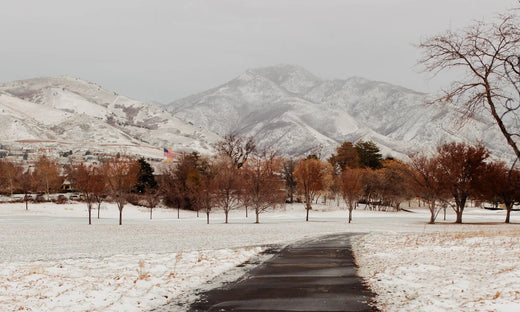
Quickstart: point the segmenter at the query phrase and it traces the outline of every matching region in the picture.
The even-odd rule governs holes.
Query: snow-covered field
[[[389,213],[358,210],[354,212],[354,223],[348,225],[345,210],[330,206],[314,206],[309,222],[304,222],[305,212],[301,204],[262,214],[259,224],[254,224],[254,214],[246,218],[244,211],[232,211],[229,224],[223,224],[224,217],[221,212],[211,213],[211,224],[207,225],[203,213],[198,218],[194,212],[182,211],[178,220],[176,210],[155,208],[152,221],[147,209],[127,205],[123,213],[123,226],[117,226],[118,210],[113,204],[103,204],[100,220],[93,211],[93,225],[87,225],[86,204],[31,204],[26,212],[24,204],[0,204],[0,311],[148,311],[169,304],[182,311],[182,303],[195,299],[196,291],[213,287],[219,283],[237,278],[243,272],[235,266],[258,256],[261,251],[273,244],[283,245],[310,237],[334,233],[353,232],[362,234],[355,239],[354,248],[361,272],[377,295],[377,304],[384,311],[518,311],[520,307],[520,224],[503,225],[504,212],[470,209],[463,215],[464,225],[453,225],[454,216],[449,212],[448,223],[427,225],[428,213],[420,208],[410,212]],[[512,221],[520,220],[520,213],[514,212]]]

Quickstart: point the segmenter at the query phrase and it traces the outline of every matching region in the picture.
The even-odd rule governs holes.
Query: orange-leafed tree
[[[19,176],[23,170],[23,168],[13,162],[4,159],[4,160],[0,161],[0,185],[3,193],[7,194],[10,196],[12,196],[17,187],[17,176]]]
[[[243,183],[241,173],[240,171],[229,158],[223,158],[214,164],[215,172],[214,182],[215,188],[215,199],[216,205],[224,211],[225,217],[225,223],[228,223],[229,217],[229,212],[240,207],[242,195],[242,189]]]
[[[334,168],[334,171],[337,173],[341,172],[347,168],[356,168],[360,167],[360,158],[357,150],[355,146],[350,142],[343,142],[340,146],[336,148],[336,154],[332,154],[328,160]]]
[[[250,157],[241,169],[244,177],[243,195],[243,199],[248,205],[254,209],[256,215],[256,219],[255,223],[259,223],[259,215],[271,208],[284,203],[285,199],[285,193],[283,189],[283,181],[281,177],[281,159],[273,153],[268,153],[264,151],[263,153]]]
[[[309,157],[300,161],[296,167],[294,173],[298,188],[305,198],[306,218],[307,222],[309,219],[309,212],[312,207],[311,205],[316,196],[320,195],[320,192],[326,189],[326,185],[332,181],[331,175],[332,173],[332,167],[330,164],[311,157]]]
[[[489,151],[481,144],[474,146],[464,143],[447,143],[438,146],[437,150],[439,166],[442,173],[442,182],[444,190],[451,194],[455,204],[452,206],[456,214],[456,223],[462,223],[462,217],[468,197],[477,195],[478,185],[482,181],[482,177],[485,170],[485,161],[490,155]]]
[[[63,176],[61,175],[62,167],[54,160],[44,155],[39,157],[34,166],[33,176],[36,184],[36,191],[47,194],[47,200],[50,200],[49,196],[51,192],[55,192],[59,191],[63,183]]]
[[[486,166],[482,181],[480,184],[480,191],[483,198],[491,202],[504,204],[506,211],[505,223],[510,223],[510,217],[513,206],[516,202],[520,201],[520,191],[518,188],[518,183],[520,180],[520,172],[517,170],[512,170],[503,162],[493,162],[486,165]]]
[[[122,217],[123,209],[128,200],[129,195],[137,181],[139,169],[139,165],[137,161],[122,157],[116,157],[114,158],[105,160],[103,167],[103,171],[106,177],[107,187],[108,193],[113,201],[116,203],[119,211],[119,225],[122,225]]]
[[[67,176],[72,184],[74,189],[81,193],[87,205],[89,221],[90,226],[92,223],[92,205],[96,198],[96,194],[102,194],[106,187],[106,180],[101,169],[99,167],[92,165],[86,165],[80,162],[80,164],[68,167],[67,171]]]
[[[393,159],[387,159],[382,162],[383,168],[379,170],[381,173],[381,193],[383,198],[383,202],[398,211],[399,211],[401,202],[411,197],[410,177],[408,173],[409,167],[401,161]]]
[[[356,168],[352,169],[347,167],[348,168],[344,169],[340,177],[340,192],[343,199],[347,205],[349,212],[348,220],[350,224],[352,220],[352,213],[358,202],[363,195],[364,188],[362,182],[363,171],[366,170]]]
[[[216,166],[211,162],[204,159],[199,165],[196,177],[189,180],[190,188],[193,192],[195,200],[194,204],[196,211],[202,210],[206,215],[207,224],[210,224],[210,215],[214,208],[218,206],[217,191],[217,187],[215,179],[217,174]]]
[[[412,187],[415,194],[427,203],[430,214],[429,224],[434,224],[438,215],[441,210],[442,206],[438,205],[439,201],[443,201],[448,195],[445,188],[443,188],[443,172],[440,166],[438,159],[434,157],[429,158],[424,155],[419,154],[411,155],[410,172],[410,178]]]

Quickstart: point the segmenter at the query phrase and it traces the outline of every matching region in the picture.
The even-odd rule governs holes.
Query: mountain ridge
[[[439,143],[450,141],[466,141],[474,144],[479,138],[492,150],[509,154],[505,141],[490,119],[483,116],[468,119],[464,124],[459,123],[463,116],[444,103],[427,104],[432,102],[431,95],[381,81],[372,81],[361,77],[327,80],[319,78],[301,67],[283,64],[275,66],[247,70],[233,79],[212,89],[169,103],[165,107],[176,116],[199,126],[223,135],[231,132],[254,137],[260,147],[268,147],[279,151],[285,156],[299,157],[321,148],[324,156],[334,152],[336,147],[344,141],[371,140],[378,144],[384,153],[400,158],[406,158],[408,154],[423,151],[431,152]]]
[[[122,152],[157,158],[162,157],[162,148],[167,147],[177,151],[195,151],[205,154],[213,153],[213,144],[220,139],[217,135],[183,121],[166,111],[163,107],[134,100],[104,89],[99,85],[76,78],[61,76],[28,79],[0,84],[0,118],[6,120],[3,128],[16,127],[8,131],[2,131],[5,135],[0,137],[3,143],[13,144],[19,141],[40,141],[46,145],[52,145],[57,150],[64,148],[72,148],[77,150],[98,149],[111,153]]]

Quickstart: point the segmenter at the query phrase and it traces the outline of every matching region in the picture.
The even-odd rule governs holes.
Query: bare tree
[[[217,143],[215,146],[218,154],[226,156],[230,158],[234,166],[238,169],[242,167],[247,160],[250,155],[256,151],[256,145],[252,137],[246,138],[248,139],[242,137],[236,133],[230,133],[224,137],[224,140]]]
[[[353,169],[346,167],[343,171],[340,177],[340,191],[344,201],[347,205],[349,211],[349,215],[348,220],[350,224],[352,220],[352,213],[363,193],[363,187],[361,178],[363,174],[364,169]]]
[[[439,100],[457,104],[463,107],[468,115],[475,113],[480,107],[488,110],[516,155],[520,160],[520,151],[517,140],[520,136],[518,120],[518,110],[520,106],[517,99],[520,94],[519,84],[520,72],[519,68],[520,36],[520,23],[518,17],[514,15],[508,14],[498,16],[494,22],[488,23],[478,21],[469,27],[456,32],[449,31],[445,33],[428,38],[419,44],[419,48],[423,50],[423,57],[418,61],[425,66],[426,71],[435,73],[447,71],[461,71],[466,74],[463,80],[454,82],[452,86]]]

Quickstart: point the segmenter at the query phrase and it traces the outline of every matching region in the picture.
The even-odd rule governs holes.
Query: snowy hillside
[[[249,70],[231,81],[214,89],[170,103],[167,108],[178,117],[194,124],[222,135],[231,132],[235,132],[254,137],[260,146],[273,148],[287,155],[300,156],[314,151],[321,146],[324,155],[330,154],[342,141],[372,140],[380,146],[384,155],[390,154],[396,157],[403,157],[412,151],[430,150],[440,142],[451,141],[464,141],[475,142],[480,139],[492,150],[501,154],[509,152],[504,139],[491,121],[473,119],[461,124],[460,114],[440,104],[428,105],[428,95],[390,84],[355,77],[345,80],[321,80],[298,66],[282,65],[272,67]]]
[[[108,91],[95,84],[69,77],[58,78],[40,78],[0,84],[0,141],[4,144],[29,143],[36,146],[49,146],[58,150],[80,149],[85,150],[91,149],[109,152],[121,152],[152,157],[161,157],[163,146],[177,151],[197,151],[204,154],[212,153],[211,145],[220,139],[217,135],[184,122],[157,105],[143,103]]]

